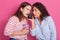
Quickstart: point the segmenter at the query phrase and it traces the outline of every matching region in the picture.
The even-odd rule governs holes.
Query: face
[[[29,14],[31,10],[31,6],[29,5],[25,6],[27,7],[22,8],[22,12],[25,17],[28,17],[28,13]]]
[[[33,13],[35,18],[36,18],[40,17],[41,13],[38,8],[34,7],[33,8]]]

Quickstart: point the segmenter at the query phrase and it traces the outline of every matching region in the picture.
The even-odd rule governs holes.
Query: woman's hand
[[[11,36],[21,35],[25,35],[28,34],[29,30],[28,31],[25,27],[25,29],[23,29],[20,31],[18,31],[12,32]]]
[[[30,19],[29,20],[31,21],[32,25],[31,30],[35,29],[34,28],[34,18]]]
[[[30,20],[32,22],[34,22],[34,18],[30,19],[27,20]]]
[[[22,34],[25,35],[29,33],[29,31],[26,27],[25,29],[21,30]]]

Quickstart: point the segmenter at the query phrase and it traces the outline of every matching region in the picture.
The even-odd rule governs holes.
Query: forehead
[[[25,8],[31,9],[31,6],[29,5],[28,4]]]
[[[34,6],[33,9],[37,10],[36,6],[35,8]]]

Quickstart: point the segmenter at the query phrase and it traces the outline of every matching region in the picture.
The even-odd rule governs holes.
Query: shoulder
[[[11,16],[9,20],[17,20],[15,21],[19,20],[17,16],[12,16],[12,18]]]
[[[17,16],[13,16],[9,18],[11,19],[15,20],[13,19],[18,19],[18,17]]]
[[[52,20],[54,19],[50,16],[48,16],[44,19],[48,21],[50,20]]]
[[[19,21],[18,17],[14,16],[13,16],[9,18],[8,22],[13,22],[14,23]]]
[[[50,23],[54,23],[54,21],[52,17],[50,16],[49,16],[45,18],[46,22]]]

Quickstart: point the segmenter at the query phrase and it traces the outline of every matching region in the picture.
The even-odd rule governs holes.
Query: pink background
[[[4,28],[7,21],[9,17],[10,16],[14,13],[15,13],[17,9],[21,2],[22,3],[24,1],[26,1],[32,4],[38,1],[43,3],[46,7],[50,14],[53,18],[56,25],[57,35],[57,40],[60,40],[60,17],[59,19],[60,15],[59,12],[60,14],[60,8],[59,3],[60,5],[60,0],[0,0],[0,40],[8,40],[8,37],[5,37],[3,34]]]

